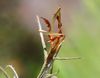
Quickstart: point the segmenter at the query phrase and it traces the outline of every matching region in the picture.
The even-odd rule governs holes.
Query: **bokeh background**
[[[60,51],[59,54],[60,57],[81,57],[81,59],[77,60],[59,61],[55,61],[54,68],[54,72],[60,71],[57,74],[58,78],[100,78],[100,25],[100,0],[0,0],[0,66],[3,67],[10,64],[14,66],[17,73],[18,73],[19,77],[20,78],[36,78],[40,70],[43,63],[43,51],[42,47],[38,30],[38,25],[36,19],[36,15],[37,15],[48,18],[50,20],[53,15],[56,11],[58,7],[62,7],[61,14],[62,12],[62,17],[63,29],[66,36],[65,42],[64,42]],[[0,78],[4,78],[4,76],[0,74]],[[2,73],[1,70],[0,73]]]

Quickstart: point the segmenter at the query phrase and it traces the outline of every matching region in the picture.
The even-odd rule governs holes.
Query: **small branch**
[[[42,44],[44,51],[44,58],[46,61],[47,55],[46,46],[43,35],[43,32],[40,32],[40,35]],[[42,27],[40,21],[39,16],[36,16],[38,24],[39,30],[40,31],[42,31]]]
[[[72,60],[77,59],[81,59],[81,57],[56,57],[53,59],[58,60]]]
[[[37,77],[37,78],[41,78],[40,77],[44,71],[44,69],[46,65],[46,61],[48,54],[47,55],[46,45],[44,39],[43,32],[40,31],[43,31],[42,28],[40,21],[39,16],[36,16],[39,29],[40,33],[40,34],[42,45],[44,52],[44,63]]]

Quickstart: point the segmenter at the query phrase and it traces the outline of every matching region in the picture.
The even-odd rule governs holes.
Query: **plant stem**
[[[44,40],[43,34],[44,33],[40,32],[40,34],[42,44],[44,52],[44,61],[47,57],[47,54],[45,41]],[[42,28],[39,17],[40,16],[36,16],[38,24],[39,30],[40,31],[43,29]]]
[[[0,66],[0,70],[3,72],[6,77],[6,78],[10,78],[6,71],[1,67]]]

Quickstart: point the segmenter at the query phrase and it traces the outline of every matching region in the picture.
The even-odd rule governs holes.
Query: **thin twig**
[[[43,34],[44,33],[40,32],[40,35],[43,48],[44,52],[44,60],[46,60],[47,56],[46,45],[44,39]],[[42,27],[40,21],[39,16],[36,16],[38,24],[39,30],[40,31],[42,31]]]
[[[43,48],[44,52],[44,62],[42,67],[37,77],[38,78],[40,78],[41,75],[44,71],[44,69],[46,65],[46,59],[48,55],[47,54],[46,45],[44,39],[43,32],[40,32],[40,35]],[[40,31],[42,31],[42,27],[40,21],[39,16],[36,16],[38,24],[39,30]]]
[[[72,60],[77,59],[81,59],[81,57],[56,57],[53,59],[58,60]]]

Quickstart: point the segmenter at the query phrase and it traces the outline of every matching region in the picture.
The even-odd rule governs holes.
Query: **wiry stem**
[[[58,60],[72,60],[75,59],[73,60],[78,59],[82,59],[79,57],[56,57],[53,59]]]
[[[44,52],[44,63],[39,74],[38,74],[37,78],[41,78],[40,77],[43,72],[46,65],[46,60],[47,56],[46,45],[44,39],[43,32],[40,32],[40,33],[41,40]],[[39,30],[40,31],[42,30],[42,27],[40,21],[39,16],[36,16],[38,24]]]
[[[4,74],[6,77],[6,78],[10,78],[10,77],[5,70],[1,67],[0,68],[0,69]]]
[[[7,65],[6,68],[10,68],[13,72],[14,74],[14,78],[19,78],[17,73],[12,65]]]
[[[44,61],[46,59],[47,55],[46,46],[43,35],[43,32],[40,32],[40,35],[43,48],[44,52]],[[42,27],[40,21],[39,16],[36,16],[38,24],[39,30],[40,31],[42,31]]]

